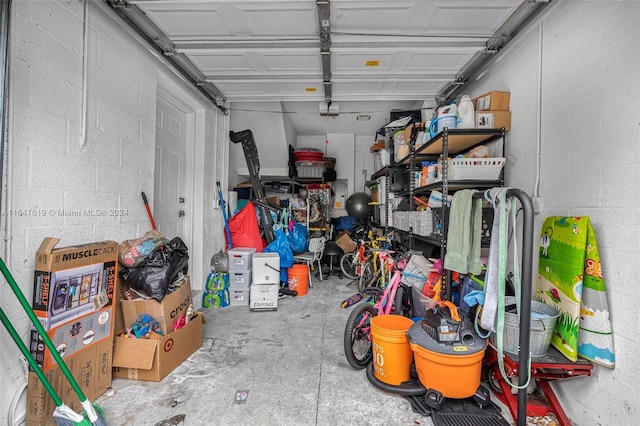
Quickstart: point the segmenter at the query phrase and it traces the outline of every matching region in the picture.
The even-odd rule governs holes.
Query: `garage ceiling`
[[[429,101],[446,100],[486,61],[490,59],[548,0],[403,0],[399,1],[377,0],[279,0],[271,1],[205,0],[104,0],[140,32],[168,58],[176,63],[219,106],[245,101],[267,101],[329,103],[361,101]]]

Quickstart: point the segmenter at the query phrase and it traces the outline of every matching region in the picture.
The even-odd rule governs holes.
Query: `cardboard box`
[[[249,307],[251,311],[273,311],[277,310],[279,291],[279,284],[252,284],[250,290],[250,300]]]
[[[159,322],[163,335],[165,336],[172,332],[174,326],[178,321],[180,317],[186,315],[189,305],[193,305],[192,295],[189,276],[186,276],[183,284],[173,292],[168,294],[159,302],[152,298],[146,299],[127,300],[125,299],[121,300],[121,307],[125,327],[130,327],[138,315],[143,313],[150,315]]]
[[[202,312],[197,312],[190,322],[181,328],[159,339],[136,339],[119,336],[115,338],[113,358],[113,377],[147,381],[160,381],[184,361],[192,354],[199,349],[202,344],[202,332],[203,316]]]
[[[374,203],[378,203],[379,201],[379,193],[377,183],[376,185],[372,185],[370,188],[372,202]]]
[[[65,363],[87,397],[91,401],[95,400],[111,387],[112,379],[112,359],[113,343],[112,339],[105,339],[90,346],[69,358],[65,358]],[[53,415],[55,405],[50,396],[34,372],[29,372],[27,392],[26,424],[30,426],[49,424]],[[83,409],[77,396],[57,365],[45,373],[47,378],[63,401],[75,411],[80,413]]]
[[[274,283],[279,284],[280,280],[280,257],[278,253],[267,252],[269,253],[257,253],[253,255],[252,262],[252,269],[253,277],[252,284],[261,284]]]
[[[282,204],[281,200],[276,196],[270,196],[265,199],[268,204],[280,207]]]
[[[490,110],[495,111],[509,111],[510,96],[510,92],[502,91],[491,91],[473,99],[472,100],[476,111],[486,111]]]
[[[511,127],[511,111],[483,111],[481,112],[476,112],[476,128],[483,129],[489,128],[492,129],[499,129],[504,127],[506,131],[510,131]]]
[[[339,233],[335,241],[338,246],[346,253],[350,253],[355,251],[357,247],[356,243],[352,240],[348,232],[349,231],[343,231]]]
[[[103,340],[111,340],[113,335],[114,301],[118,264],[118,242],[108,241],[60,248],[56,248],[59,238],[47,237],[43,241],[36,254],[32,307],[43,327],[63,357],[67,358]],[[50,354],[37,330],[31,329],[30,351],[44,372],[49,371],[56,363],[54,358]]]

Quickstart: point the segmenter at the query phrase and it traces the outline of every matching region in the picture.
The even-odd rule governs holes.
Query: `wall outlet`
[[[541,213],[542,207],[542,198],[540,197],[533,197],[531,198],[534,214],[538,214]]]

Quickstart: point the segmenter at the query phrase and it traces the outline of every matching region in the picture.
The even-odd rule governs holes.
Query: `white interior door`
[[[186,230],[187,226],[186,222],[188,215],[186,199],[187,194],[186,157],[188,137],[187,120],[187,114],[170,97],[159,92],[157,100],[156,113],[155,179],[153,213],[158,230],[169,239],[180,237],[189,246]]]

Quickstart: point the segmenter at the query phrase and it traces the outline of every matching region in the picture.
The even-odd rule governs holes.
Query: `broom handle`
[[[10,321],[0,306],[0,320],[5,327],[32,369],[36,374],[54,402],[56,406],[61,406],[63,403],[61,399],[29,351],[25,344],[21,339]]]
[[[7,268],[2,258],[0,256],[0,270],[9,284],[12,290],[18,299],[25,312],[42,338],[45,344],[51,353],[68,381],[73,388],[81,402],[88,400],[73,376],[48,335],[42,325],[29,305],[26,299],[9,270]]]
[[[230,229],[227,216],[225,199],[224,200],[220,184],[220,182],[217,182],[216,185],[220,201],[224,223],[225,225],[225,230],[228,242],[229,248],[233,250],[233,245],[231,237]]]
[[[146,195],[143,191],[141,194],[143,199],[144,204],[153,230],[157,230],[157,228],[151,211],[148,202]]]

